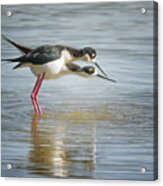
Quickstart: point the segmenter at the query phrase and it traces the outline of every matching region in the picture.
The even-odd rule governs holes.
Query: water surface
[[[79,48],[86,46],[91,46],[97,50],[97,58],[98,62],[111,78],[116,79],[118,83],[113,83],[95,78],[87,79],[74,76],[67,76],[54,81],[45,81],[41,90],[39,100],[43,110],[43,117],[38,117],[33,114],[33,110],[30,98],[30,94],[36,80],[28,68],[12,71],[14,64],[2,62],[2,154],[2,176],[31,177],[87,178],[104,179],[127,179],[150,180],[154,179],[153,138],[153,31],[152,2],[142,2],[124,3],[59,4],[47,5],[18,5],[2,6],[2,32],[12,39],[20,43],[33,48],[45,44],[63,44]],[[18,51],[8,43],[2,39],[2,58],[16,57],[20,55]],[[12,10],[14,13],[12,17],[6,17],[5,11]],[[141,6],[147,8],[147,14],[141,14],[140,11]],[[12,163],[13,167],[10,171],[5,168],[8,163]],[[147,171],[143,175],[141,172],[141,167],[145,167]],[[85,66],[86,63],[79,63]]]

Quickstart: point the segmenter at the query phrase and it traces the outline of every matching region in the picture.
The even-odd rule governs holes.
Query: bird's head
[[[86,47],[82,49],[83,56],[85,60],[85,61],[95,63],[96,61],[96,53],[95,49],[94,49],[90,47]]]
[[[112,82],[116,82],[116,81],[105,76],[99,74],[97,68],[96,68],[92,66],[85,66],[87,67],[83,67],[81,71],[84,73],[84,76],[89,78],[92,77],[98,77]]]
[[[96,54],[97,56],[96,50],[90,47],[86,47],[81,50],[82,51],[83,59],[83,60],[89,63],[91,63],[95,64],[96,68],[97,67],[106,77],[107,75],[98,64],[96,61]]]

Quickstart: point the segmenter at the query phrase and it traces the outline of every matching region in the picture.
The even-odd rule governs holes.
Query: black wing
[[[61,54],[61,47],[57,46],[45,45],[40,47],[39,47],[33,50],[29,53],[27,55],[23,56],[21,62],[29,62],[36,65],[45,64],[51,61],[53,61],[59,58],[60,58]]]
[[[62,46],[57,46],[46,45],[39,47],[24,55],[17,58],[9,59],[2,59],[3,61],[20,62],[21,64],[26,63],[31,63],[35,65],[40,65],[45,64],[49,62],[53,61],[60,58],[62,49]]]

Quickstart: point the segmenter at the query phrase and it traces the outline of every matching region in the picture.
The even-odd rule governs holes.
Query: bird
[[[116,82],[115,80],[109,78],[106,74],[101,68],[96,61],[96,50],[90,47],[86,47],[81,49],[78,49],[71,47],[63,45],[45,45],[38,47],[34,49],[21,45],[15,42],[3,35],[2,36],[3,38],[14,46],[21,51],[23,55],[19,57],[10,59],[2,59],[2,61],[17,62],[19,63],[12,68],[15,69],[26,67],[29,67],[34,75],[38,78],[37,79],[31,94],[31,98],[34,109],[35,115],[42,115],[42,111],[39,105],[38,100],[38,94],[42,84],[43,80],[57,79],[65,75],[74,74],[79,76],[88,78],[93,77],[98,77],[109,81]],[[90,63],[95,64],[96,67],[92,66],[88,66],[82,67],[72,62],[79,61],[77,60],[84,61]],[[104,74],[102,75],[99,74],[97,68]]]

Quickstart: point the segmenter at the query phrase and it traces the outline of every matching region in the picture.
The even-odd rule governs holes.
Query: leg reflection
[[[31,140],[32,144],[32,148],[30,152],[29,159],[30,169],[32,174],[40,175],[40,177],[52,176],[55,177],[70,177],[91,178],[95,178],[96,164],[96,124],[81,124],[69,123],[68,121],[64,122],[57,121],[55,122],[48,118],[47,117],[34,115],[32,121],[31,128],[32,136]]]

